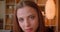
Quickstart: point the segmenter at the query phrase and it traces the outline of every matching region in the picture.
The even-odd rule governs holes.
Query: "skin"
[[[27,6],[20,8],[17,10],[17,16],[19,25],[22,29],[24,32],[35,32],[37,30],[39,22],[38,24],[38,17],[37,13],[34,8]]]

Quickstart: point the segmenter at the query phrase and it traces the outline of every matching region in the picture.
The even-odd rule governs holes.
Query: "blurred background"
[[[0,32],[12,32],[13,26],[13,13],[16,8],[15,8],[17,3],[20,1],[25,1],[23,0],[0,0]],[[55,5],[55,9],[56,7],[55,11],[55,15],[53,19],[50,19],[46,18],[46,14],[45,10],[46,2],[49,0],[27,0],[30,1],[34,1],[36,4],[37,2],[37,4],[40,8],[42,12],[43,16],[45,20],[44,24],[45,22],[46,32],[59,32],[60,28],[60,23],[59,25],[60,22],[58,21],[60,21],[58,16],[59,16],[58,12],[59,14],[59,0],[53,0]],[[52,6],[52,8],[53,8],[53,7]]]

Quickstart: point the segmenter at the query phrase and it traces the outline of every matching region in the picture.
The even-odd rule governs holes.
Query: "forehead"
[[[27,7],[19,8],[17,11],[17,16],[19,17],[22,16],[20,17],[24,16],[27,16],[32,14],[35,15],[37,14],[36,10],[34,8],[26,6]]]

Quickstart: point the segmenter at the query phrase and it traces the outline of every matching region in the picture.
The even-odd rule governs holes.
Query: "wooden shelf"
[[[5,25],[5,30],[11,30],[12,28],[13,27],[9,25]]]
[[[6,3],[6,5],[9,5],[14,6],[16,4],[14,3]]]
[[[13,24],[7,24],[5,25],[13,26]]]
[[[15,0],[6,0],[6,3],[15,3]]]
[[[39,6],[45,6],[45,4],[36,4]]]
[[[37,4],[45,4],[47,0],[37,0]]]
[[[45,26],[56,26],[56,18],[51,20],[47,19],[46,17],[45,20]]]

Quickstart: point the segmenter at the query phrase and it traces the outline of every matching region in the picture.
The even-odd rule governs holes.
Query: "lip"
[[[25,29],[26,31],[27,32],[32,32],[33,29],[31,28],[27,28],[29,29]]]

